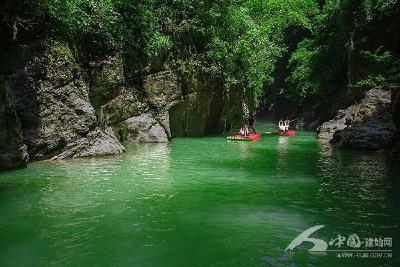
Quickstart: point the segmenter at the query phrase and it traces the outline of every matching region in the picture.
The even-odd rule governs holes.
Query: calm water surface
[[[383,155],[334,150],[319,142],[314,133],[302,132],[293,137],[264,136],[260,142],[226,142],[225,136],[175,139],[169,144],[126,145],[127,152],[122,155],[55,162],[38,162],[30,164],[27,169],[0,173],[0,266],[237,266],[400,266],[399,256],[400,216],[400,175],[398,171],[386,169]],[[328,242],[339,235],[357,234],[360,239],[386,237],[392,238],[392,259],[337,258],[337,252],[311,254],[306,251],[313,246],[306,242],[291,253],[284,251],[290,242],[304,230],[315,225],[326,225],[312,236]]]

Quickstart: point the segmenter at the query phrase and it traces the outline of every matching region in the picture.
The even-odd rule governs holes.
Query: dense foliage
[[[287,62],[288,70],[283,84],[278,88],[288,104],[302,107],[302,111],[312,110],[316,112],[327,111],[326,115],[329,117],[330,113],[356,100],[368,89],[375,86],[383,86],[400,82],[400,43],[398,27],[400,20],[400,5],[398,1],[366,0],[361,1],[351,0],[340,1],[336,0],[325,1],[313,23],[313,34],[299,41],[298,47],[289,57]]]
[[[295,112],[310,110],[328,102],[340,92],[351,100],[367,87],[399,81],[399,38],[397,28],[399,24],[399,3],[395,0],[326,0],[202,0],[41,0],[35,1],[5,0],[1,20],[10,26],[10,35],[14,41],[18,40],[19,34],[30,31],[37,25],[48,25],[44,28],[47,34],[62,38],[74,47],[78,57],[88,60],[108,54],[119,53],[123,55],[127,75],[133,78],[165,68],[175,69],[181,73],[199,73],[220,84],[227,90],[232,87],[241,87],[248,106],[253,110],[260,104],[275,108],[278,104]]]

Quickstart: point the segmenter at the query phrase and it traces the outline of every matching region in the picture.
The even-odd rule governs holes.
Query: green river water
[[[54,162],[33,162],[25,169],[0,173],[0,266],[261,266],[399,266],[400,184],[399,173],[386,167],[383,155],[377,154],[334,150],[323,144],[310,132],[300,132],[294,137],[264,136],[259,142],[227,142],[224,136],[175,139],[169,144],[126,145],[127,152],[121,155]],[[294,238],[306,229],[318,225],[326,226],[312,235],[328,242],[340,234],[346,237],[356,233],[363,243],[360,249],[365,249],[364,238],[392,238],[392,246],[374,247],[393,251],[383,253],[381,257],[376,254],[368,254],[368,258],[338,258],[338,252],[310,253],[311,243],[305,242],[291,253],[284,250]],[[349,248],[345,242],[340,249]],[[333,245],[328,249],[339,249]]]

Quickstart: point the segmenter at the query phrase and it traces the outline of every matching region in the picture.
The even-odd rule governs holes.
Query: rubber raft
[[[279,131],[272,132],[269,134],[276,135],[286,135],[291,136],[296,134],[296,130],[289,130],[285,132]]]
[[[261,134],[259,133],[253,133],[255,134],[250,134],[247,136],[237,135],[229,136],[228,135],[227,140],[240,141],[255,141],[260,139],[261,138]]]

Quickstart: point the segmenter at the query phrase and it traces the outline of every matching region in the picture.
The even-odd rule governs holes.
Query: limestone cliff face
[[[15,107],[16,114],[21,126],[23,141],[27,148],[31,160],[54,158],[62,158],[122,153],[124,149],[113,134],[107,133],[97,126],[95,113],[88,96],[88,86],[84,79],[81,67],[74,59],[70,50],[66,45],[52,41],[26,48],[21,65],[9,70],[8,80],[10,87],[10,96]],[[107,139],[107,145],[99,147],[99,138],[102,140]],[[32,49],[35,53],[29,54]],[[96,145],[96,149],[91,148]]]
[[[226,91],[221,83],[207,81],[196,75],[186,77],[170,70],[166,71],[159,71],[142,77],[140,83],[134,85],[126,83],[119,88],[117,96],[110,100],[103,98],[97,113],[101,124],[111,126],[119,140],[125,142],[168,142],[172,137],[199,136],[218,133],[232,126],[243,117],[241,89]],[[118,70],[122,68],[115,67],[111,69]],[[106,95],[104,92],[99,95]]]
[[[51,40],[37,42],[31,45],[11,47],[10,51],[15,57],[11,64],[0,67],[0,74],[8,88],[7,98],[1,97],[1,133],[0,156],[2,169],[24,166],[28,159],[28,153],[30,160],[61,159],[122,153],[124,149],[120,142],[168,142],[172,137],[195,136],[218,133],[231,127],[243,117],[242,95],[240,88],[228,90],[220,83],[195,74],[187,77],[170,70],[161,70],[139,77],[134,81],[126,80],[124,60],[118,55],[111,55],[88,62],[78,62],[67,44]],[[10,53],[0,53],[0,61],[5,63]]]

